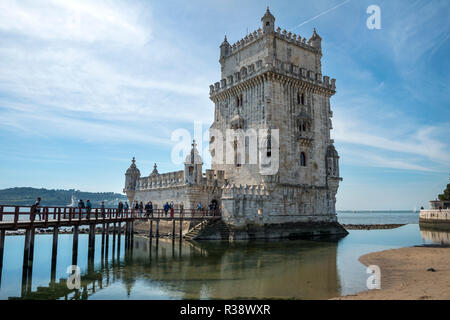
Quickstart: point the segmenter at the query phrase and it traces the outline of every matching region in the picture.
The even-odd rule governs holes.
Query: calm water
[[[0,299],[21,298],[70,299],[74,298],[93,299],[214,299],[241,298],[324,299],[344,294],[351,294],[365,290],[367,276],[366,269],[357,259],[365,253],[393,248],[449,241],[449,233],[420,230],[419,225],[412,223],[396,229],[386,230],[351,230],[349,235],[339,240],[306,241],[302,240],[222,244],[218,242],[211,242],[195,244],[161,239],[157,242],[135,236],[133,250],[124,251],[124,239],[122,237],[120,255],[112,253],[112,236],[107,261],[101,259],[101,236],[97,235],[95,259],[89,264],[87,249],[88,235],[81,234],[79,240],[78,262],[82,275],[81,289],[77,292],[68,290],[65,281],[69,274],[65,272],[72,260],[72,235],[59,235],[56,283],[50,283],[52,235],[36,235],[31,293],[22,292],[23,236],[8,236],[5,242],[5,253],[0,292]],[[366,213],[375,223],[404,223],[399,220],[388,222],[372,213]],[[351,220],[361,218],[345,213],[342,223],[357,223]],[[400,220],[414,217],[405,218],[408,213],[400,213]]]

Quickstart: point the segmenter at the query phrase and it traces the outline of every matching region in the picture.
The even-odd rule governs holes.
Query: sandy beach
[[[335,299],[350,300],[418,300],[430,299],[433,300],[443,299],[447,300],[450,299],[450,248],[446,247],[409,247],[405,248],[389,250],[367,254],[360,257],[359,261],[367,266],[372,265],[378,265],[381,270],[381,289],[377,290],[371,290],[354,295],[335,298]],[[426,271],[431,268],[436,271]]]

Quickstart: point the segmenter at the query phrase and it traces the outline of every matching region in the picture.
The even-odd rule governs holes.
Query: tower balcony
[[[307,132],[301,131],[298,136],[298,140],[299,140],[301,145],[307,146],[311,145],[311,144],[313,140],[313,133],[311,132]]]

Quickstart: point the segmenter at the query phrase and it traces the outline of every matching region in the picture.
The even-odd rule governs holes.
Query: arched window
[[[241,157],[240,153],[238,151],[238,144],[237,137],[235,137],[234,144],[234,162],[236,167],[240,167],[241,165],[241,161],[240,157]]]
[[[306,156],[304,152],[301,152],[300,157],[300,165],[304,167],[306,167]]]
[[[240,96],[236,96],[236,106],[239,107],[243,105],[243,95],[241,94]]]
[[[303,93],[301,95],[301,104],[304,105],[305,105],[305,97]]]
[[[266,154],[268,158],[271,157],[271,135],[269,134],[267,138],[267,154]]]

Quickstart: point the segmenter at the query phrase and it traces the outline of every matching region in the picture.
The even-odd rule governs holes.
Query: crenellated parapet
[[[271,195],[265,185],[240,185],[238,186],[234,184],[229,184],[222,187],[222,199],[238,199],[244,197],[249,200],[253,199],[256,200],[261,200],[266,199]]]
[[[237,72],[233,75],[210,86],[210,99],[214,100],[216,96],[221,95],[234,94],[238,91],[250,86],[255,82],[259,82],[268,79],[274,79],[283,80],[283,76],[292,83],[293,78],[298,80],[297,86],[301,87],[308,88],[312,91],[317,90],[324,92],[330,96],[335,94],[336,86],[336,80],[313,71],[305,69],[291,63],[287,63],[275,58],[273,65],[264,65],[260,59],[255,63],[242,67],[240,72]]]
[[[310,51],[314,53],[320,53],[320,49],[319,49],[309,44],[312,43],[304,37],[301,36],[286,30],[282,30],[279,26],[275,32],[270,34],[277,38],[288,42],[302,48]],[[259,28],[237,41],[231,45],[229,50],[222,56],[225,58],[233,55],[255,42],[263,38],[266,34]]]
[[[184,171],[178,171],[160,174],[159,173],[155,174],[151,174],[151,175],[147,177],[143,177],[139,179],[137,190],[149,190],[153,189],[173,187],[185,185],[184,176]]]

